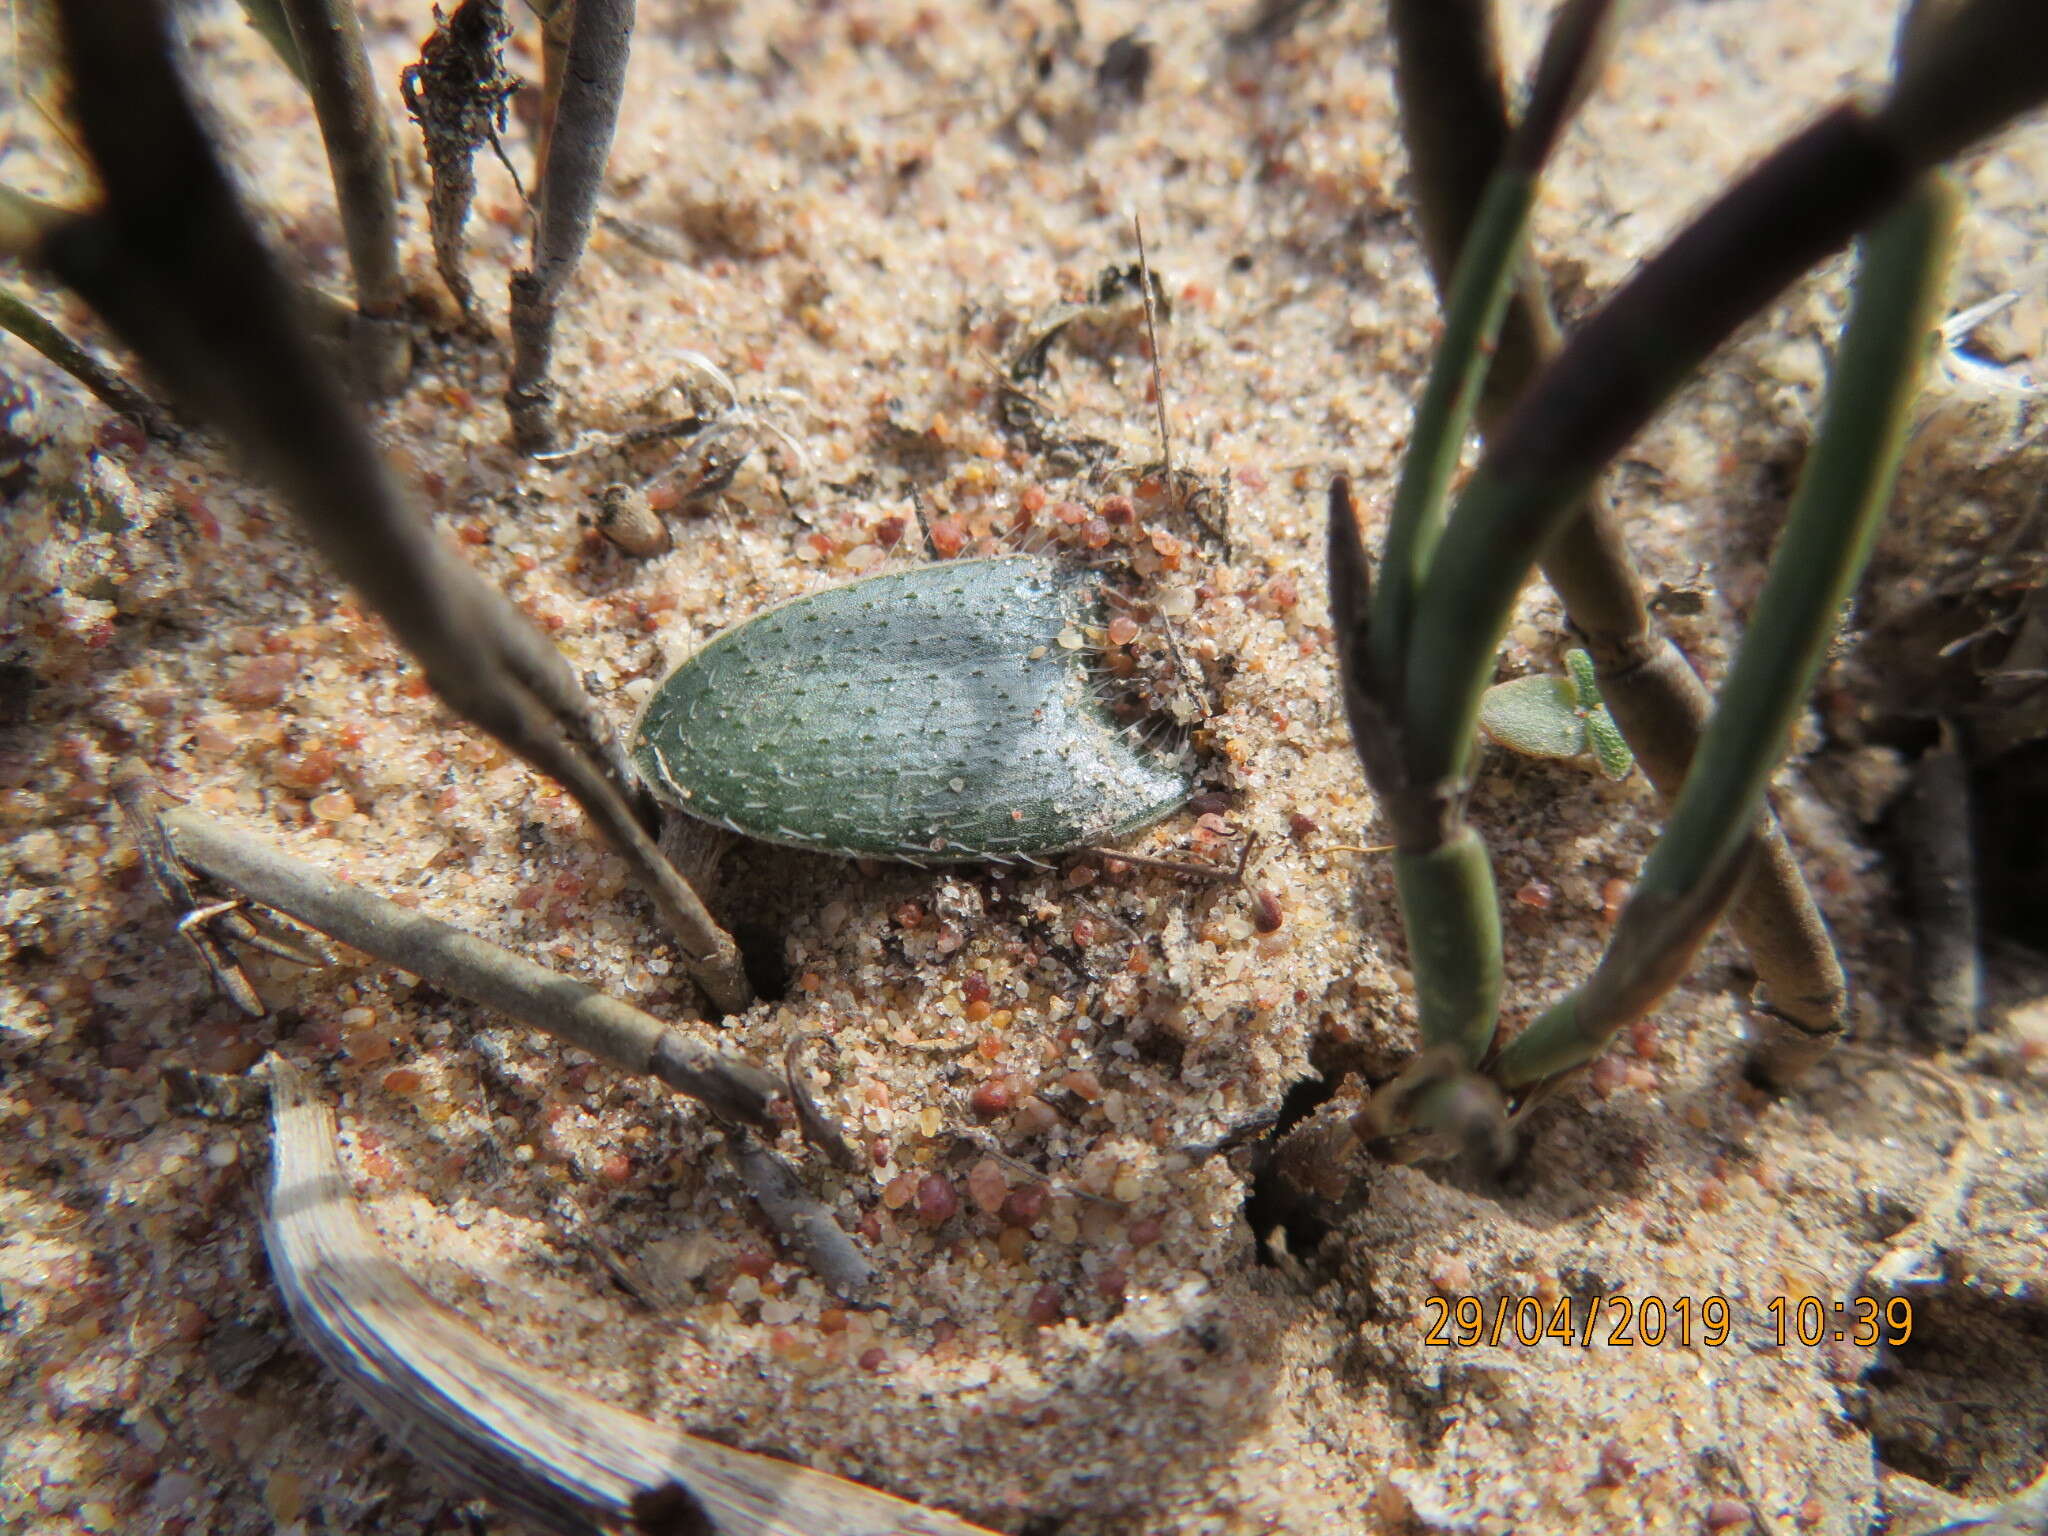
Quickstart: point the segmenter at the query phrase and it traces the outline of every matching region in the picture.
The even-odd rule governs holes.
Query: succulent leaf
[[[1536,675],[1489,687],[1481,701],[1480,724],[1485,733],[1499,744],[1524,755],[1557,759],[1577,758],[1587,750],[1587,725],[1578,707],[1576,691],[1570,679],[1552,675]]]
[[[686,812],[756,838],[844,855],[934,861],[1038,856],[1115,840],[1168,815],[1193,792],[1183,754],[1172,744],[1152,745],[1113,718],[1103,699],[1080,632],[1100,622],[1100,578],[1036,554],[939,563],[875,576],[783,603],[716,638],[672,673],[651,696],[629,739],[635,767],[657,797]]]
[[[1619,781],[1628,777],[1634,766],[1633,753],[1606,707],[1602,705],[1587,715],[1585,725],[1589,747],[1603,775],[1611,780]]]
[[[1566,651],[1565,660],[1579,707],[1586,710],[1601,708],[1603,701],[1598,685],[1596,667],[1588,652],[1577,647]]]

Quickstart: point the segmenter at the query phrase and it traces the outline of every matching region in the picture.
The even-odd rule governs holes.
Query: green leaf
[[[1486,734],[1499,744],[1524,755],[1556,759],[1572,759],[1587,752],[1587,723],[1580,711],[1574,685],[1567,678],[1539,674],[1490,687],[1482,697],[1479,723]]]
[[[1565,660],[1574,688],[1578,705],[1583,710],[1589,711],[1603,707],[1603,700],[1598,685],[1596,668],[1589,654],[1583,649],[1574,648],[1566,652]]]
[[[1587,715],[1585,722],[1588,743],[1602,773],[1611,780],[1619,781],[1628,777],[1634,766],[1633,753],[1606,707],[1602,706]]]

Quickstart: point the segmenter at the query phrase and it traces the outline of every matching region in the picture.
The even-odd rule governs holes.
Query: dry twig
[[[1910,791],[1898,813],[1914,932],[1915,1003],[1912,1026],[1926,1041],[1951,1050],[1965,1045],[1977,1033],[1983,990],[1968,773],[1951,724],[1941,721],[1939,739],[1915,763]]]
[[[167,836],[173,876],[179,862],[357,949],[562,1040],[623,1071],[649,1074],[731,1120],[775,1130],[767,1109],[777,1087],[768,1073],[706,1047],[675,1027],[508,950],[349,885],[187,806],[154,813],[150,786],[124,775],[122,800],[147,854],[153,836]],[[190,906],[190,890],[164,887],[175,905]],[[161,854],[147,859],[153,870],[165,862]]]

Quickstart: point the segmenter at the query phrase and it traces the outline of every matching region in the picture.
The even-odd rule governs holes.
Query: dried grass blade
[[[335,1119],[298,1070],[274,1054],[266,1063],[272,1086],[273,1170],[263,1238],[293,1323],[310,1348],[345,1381],[382,1426],[453,1481],[545,1532],[574,1536],[623,1532],[736,1536],[989,1536],[985,1529],[842,1479],[675,1431],[568,1387],[525,1365],[426,1294],[387,1253],[358,1210],[335,1154]]]

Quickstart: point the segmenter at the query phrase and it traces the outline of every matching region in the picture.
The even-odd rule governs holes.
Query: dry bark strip
[[[503,46],[511,31],[502,0],[466,0],[441,22],[424,46],[419,61],[402,74],[401,85],[407,107],[421,129],[431,181],[428,209],[437,268],[471,329],[484,328],[474,290],[464,266],[465,228],[476,189],[473,163],[476,152],[504,129],[508,103],[519,82],[504,66]]]
[[[266,1063],[272,1086],[273,1168],[262,1235],[292,1322],[307,1345],[342,1378],[386,1432],[457,1485],[553,1536],[990,1536],[985,1528],[824,1473],[688,1435],[610,1405],[525,1365],[422,1290],[388,1254],[357,1208],[335,1152],[336,1121],[298,1069],[274,1054]]]

